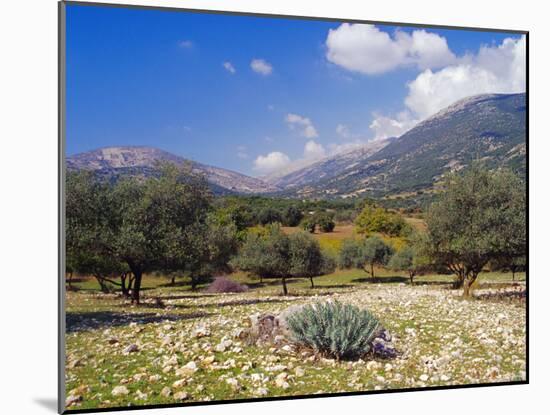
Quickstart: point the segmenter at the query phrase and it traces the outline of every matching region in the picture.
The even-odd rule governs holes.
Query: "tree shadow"
[[[510,301],[522,301],[526,299],[527,295],[527,289],[518,289],[520,290],[508,291],[499,291],[487,293],[474,293],[474,298],[478,300],[493,301],[503,301],[501,300]]]
[[[416,286],[439,286],[444,287],[454,285],[453,281],[425,281],[413,279],[412,285],[409,277],[403,276],[385,276],[383,277],[363,277],[357,278],[352,280],[352,282],[361,283],[374,283],[372,284],[396,283],[409,285]]]
[[[365,283],[407,283],[411,281],[408,277],[398,276],[389,276],[387,277],[363,277],[357,278],[352,280],[352,282]]]
[[[281,303],[286,302],[285,298],[292,298],[291,294],[286,296],[281,296],[281,298],[273,298],[255,299],[257,298],[251,299],[246,299],[236,300],[224,302],[220,302],[205,304],[204,307],[223,307],[245,305],[251,305],[267,303]]]
[[[313,287],[308,288],[314,290],[330,289],[349,288],[354,286],[351,284],[334,284],[332,285],[316,285]]]
[[[279,286],[283,286],[280,278],[275,278],[271,279],[264,278],[263,282],[257,281],[259,282],[249,282],[245,284],[251,289],[267,287]],[[288,285],[297,282],[302,281],[305,279],[295,278],[287,278],[286,280],[286,284]]]
[[[125,313],[106,311],[98,312],[68,312],[66,315],[66,333],[78,332],[82,331],[93,330],[129,325],[131,323],[143,324],[154,323],[158,323],[166,321],[178,321],[210,316],[213,314],[201,312],[186,314],[172,314],[160,315],[156,313]]]
[[[191,299],[197,299],[204,298],[215,297],[216,294],[199,294],[193,295],[187,294],[184,294],[180,295],[169,295],[163,296],[165,295],[160,295],[157,297],[164,301],[165,300],[170,300]]]

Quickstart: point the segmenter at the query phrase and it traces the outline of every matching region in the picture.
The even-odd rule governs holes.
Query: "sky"
[[[67,155],[107,146],[140,145],[153,146],[196,161],[260,177],[291,169],[343,151],[349,151],[370,141],[401,135],[419,122],[460,99],[476,94],[524,92],[526,87],[525,38],[519,34],[384,25],[352,24],[336,22],[92,6],[68,4],[66,41],[67,59]]]

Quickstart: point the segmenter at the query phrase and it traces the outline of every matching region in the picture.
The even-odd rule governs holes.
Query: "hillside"
[[[68,171],[81,170],[92,170],[101,176],[117,177],[122,175],[149,176],[155,174],[157,162],[167,162],[182,165],[186,163],[192,163],[194,171],[205,175],[216,193],[263,193],[277,191],[278,188],[259,179],[254,178],[232,171],[195,162],[156,148],[140,146],[128,146],[124,147],[108,147],[82,153],[67,157],[67,167]]]
[[[275,183],[284,188],[283,194],[296,197],[348,197],[362,194],[377,197],[421,192],[433,188],[447,172],[460,170],[475,160],[480,160],[490,167],[505,166],[525,175],[526,161],[526,95],[522,94],[487,94],[463,99],[422,122],[399,138],[391,140],[375,152],[357,152],[337,155],[278,179]]]

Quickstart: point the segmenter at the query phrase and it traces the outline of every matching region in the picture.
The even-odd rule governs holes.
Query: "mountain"
[[[396,138],[389,138],[387,139],[374,141],[334,156],[323,159],[299,169],[294,170],[285,175],[271,176],[265,179],[270,183],[278,187],[285,189],[301,186],[320,180],[336,176],[345,174],[349,171],[352,171],[358,163],[379,151]]]
[[[433,189],[447,172],[460,170],[475,160],[479,160],[491,168],[506,166],[524,176],[526,169],[526,94],[489,94],[470,97],[459,101],[425,120],[398,138],[382,144],[379,149],[339,154],[277,179],[272,183],[285,189],[282,194],[294,197],[348,197],[363,194],[376,197],[402,195],[406,197],[411,194]]]
[[[204,174],[216,193],[260,193],[273,192],[280,189],[259,179],[254,178],[232,171],[195,162],[156,148],[141,146],[125,146],[123,147],[108,147],[82,153],[67,157],[66,163],[68,171],[81,170],[92,170],[101,176],[116,177],[123,175],[146,176],[154,175],[157,170],[156,166],[157,162],[169,162],[180,166],[190,162],[194,171]]]

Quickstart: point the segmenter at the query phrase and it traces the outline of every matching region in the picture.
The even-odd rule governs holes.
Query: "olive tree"
[[[395,253],[390,259],[388,263],[388,267],[393,270],[407,272],[411,283],[413,285],[414,277],[428,268],[429,262],[427,258],[421,255],[419,251],[415,246],[407,245]]]
[[[368,238],[360,240],[349,239],[344,240],[340,251],[339,264],[341,268],[357,268],[363,270],[373,278],[375,277],[374,268],[375,265],[382,266],[386,265],[389,259],[393,253],[393,249],[380,238],[376,235]]]
[[[334,261],[322,252],[318,241],[305,231],[300,231],[289,236],[290,272],[291,276],[309,278],[311,284],[311,288],[314,288],[313,278],[325,274],[333,272],[335,268]]]
[[[443,193],[438,201],[432,204],[427,214],[426,221],[428,229],[427,238],[427,252],[436,262],[444,265],[456,275],[457,283],[463,286],[465,298],[470,296],[472,285],[485,265],[492,259],[520,257],[526,253],[526,197],[525,186],[521,179],[511,172],[504,170],[491,171],[476,163],[462,175],[456,174],[450,176],[446,181]]]
[[[242,270],[250,272],[263,278],[277,278],[281,279],[284,295],[288,294],[286,280],[290,275],[291,264],[290,263],[289,239],[281,230],[279,225],[272,224],[265,227],[265,231],[259,232],[249,232],[244,243],[235,259],[232,261],[233,265]]]
[[[74,258],[81,256],[95,260],[113,270],[116,264],[121,264],[132,273],[131,301],[139,304],[142,278],[144,273],[160,270],[169,272],[184,271],[193,276],[200,275],[210,258],[206,218],[211,199],[211,193],[204,177],[193,173],[191,166],[180,168],[170,165],[162,165],[158,176],[145,179],[132,177],[120,179],[113,184],[99,180],[89,173],[81,173],[69,176],[67,183],[67,254]]]

